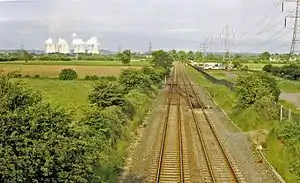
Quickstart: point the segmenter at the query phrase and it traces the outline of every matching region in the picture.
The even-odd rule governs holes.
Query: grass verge
[[[214,84],[210,82],[200,73],[189,66],[188,70],[189,74],[194,77],[198,84],[207,90],[218,104],[223,108],[231,119],[244,131],[250,131],[260,129],[267,129],[271,131],[271,134],[267,137],[265,152],[266,156],[270,162],[275,168],[284,178],[287,182],[291,182],[295,183],[298,182],[296,175],[291,173],[290,170],[291,158],[292,154],[287,147],[282,144],[278,138],[278,129],[280,129],[283,122],[280,123],[276,121],[266,121],[260,118],[260,114],[256,111],[252,109],[248,109],[243,111],[235,112],[234,107],[235,102],[237,98],[235,93],[231,92],[227,87],[219,85]]]

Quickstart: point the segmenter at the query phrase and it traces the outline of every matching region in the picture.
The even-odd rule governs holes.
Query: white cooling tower
[[[57,52],[61,53],[66,54],[70,53],[70,51],[68,43],[66,42],[67,41],[61,38],[59,38],[57,44]]]
[[[55,53],[56,52],[55,49],[55,44],[54,44],[52,39],[50,38],[46,40],[45,43],[45,53]]]
[[[73,42],[72,42],[74,50],[74,53],[85,53],[85,43],[82,39],[77,38],[73,39]]]
[[[100,43],[98,42],[98,38],[94,37],[92,37],[87,41],[88,53],[97,54],[101,53],[99,51],[99,49]]]

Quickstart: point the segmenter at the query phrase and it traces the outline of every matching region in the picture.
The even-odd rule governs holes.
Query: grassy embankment
[[[244,131],[250,131],[260,129],[267,129],[271,131],[271,133],[268,138],[266,142],[266,146],[265,153],[268,159],[277,170],[285,179],[288,182],[297,182],[297,176],[289,172],[290,158],[291,155],[285,146],[278,140],[277,135],[277,129],[279,129],[281,124],[276,121],[265,121],[259,118],[259,114],[255,111],[251,110],[246,110],[241,112],[235,113],[234,110],[234,102],[237,98],[234,92],[231,92],[227,87],[214,84],[210,82],[201,74],[193,68],[189,68],[188,71],[195,78],[197,82],[209,92],[217,103],[222,107],[233,121]]]
[[[276,77],[276,80],[281,91],[285,93],[299,93],[300,91],[300,82],[298,81],[294,81]],[[230,72],[222,70],[211,70],[207,71],[209,74],[219,79],[224,79],[233,82],[235,82],[235,78],[231,76],[234,75],[237,77],[237,76],[242,75],[246,73],[246,71],[232,71]],[[295,112],[297,112],[297,107],[294,103],[284,100],[280,100],[279,103],[283,105],[285,107],[290,109]]]

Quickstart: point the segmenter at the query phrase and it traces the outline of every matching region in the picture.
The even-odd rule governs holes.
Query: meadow
[[[6,64],[15,65],[60,65],[85,66],[123,66],[123,64],[119,61],[97,61],[81,60],[63,61],[43,61],[36,60],[32,61],[28,61],[27,63],[24,61],[16,61],[4,62],[0,62],[0,67],[1,65],[1,64],[8,65]],[[132,60],[130,64],[132,66],[141,66],[148,65],[149,63],[148,61]]]
[[[118,75],[121,71],[122,69],[131,68],[135,68],[137,69],[141,67],[139,66],[97,66],[75,65],[35,65],[13,64],[0,64],[0,73],[5,74],[12,72],[17,71],[24,76],[27,75],[33,76],[38,75],[42,77],[56,78],[58,76],[62,69],[71,68],[75,70],[78,74],[79,78],[83,78],[87,75],[109,76],[114,75],[112,76]]]
[[[248,66],[249,69],[256,70],[262,70],[262,68],[266,65],[268,64],[266,63],[243,63],[243,65]],[[285,65],[287,64],[272,63],[271,63],[272,65],[280,67],[284,65]]]

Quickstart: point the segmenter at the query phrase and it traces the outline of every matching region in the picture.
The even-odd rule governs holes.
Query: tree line
[[[40,94],[28,88],[21,82],[13,81],[7,76],[0,76],[0,163],[0,182],[92,182],[115,181],[115,177],[123,163],[124,149],[122,142],[130,137],[131,126],[137,126],[141,121],[148,108],[146,107],[156,95],[165,77],[169,75],[173,60],[169,54],[161,50],[152,53],[152,66],[144,66],[141,70],[127,69],[122,71],[119,76],[114,79],[101,79],[96,82],[89,96],[90,105],[81,118],[75,119],[70,112],[60,108],[53,108],[48,103],[44,102]],[[67,75],[73,75],[69,70]]]
[[[275,76],[281,77],[286,79],[295,80],[299,80],[300,78],[300,64],[298,64],[292,63],[294,64],[285,65],[280,67],[271,65],[272,64],[265,65],[263,68],[264,71],[270,73]]]

